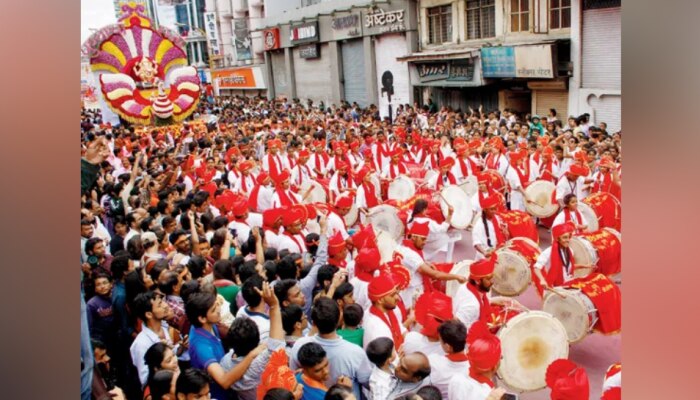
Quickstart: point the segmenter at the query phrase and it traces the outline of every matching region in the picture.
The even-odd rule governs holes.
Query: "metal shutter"
[[[272,66],[272,70],[274,87],[276,97],[283,96],[290,100],[289,84],[289,80],[286,74],[284,49],[270,52],[270,58]]]
[[[568,99],[569,95],[567,91],[562,91],[536,90],[534,92],[536,99],[535,114],[541,117],[542,121],[546,121],[546,117],[549,113],[549,108],[554,108],[557,112],[557,118],[565,122],[568,117]]]
[[[582,88],[599,89],[621,89],[621,8],[608,8],[604,9],[583,10],[582,60]]]
[[[593,95],[589,96],[588,103],[592,108],[593,112],[591,116],[591,122],[597,125],[601,122],[608,123],[607,132],[612,133],[621,130],[621,95],[609,95],[603,94],[600,98]]]
[[[364,52],[363,39],[344,42],[341,45],[343,77],[344,81],[344,99],[350,103],[357,102],[361,107],[365,107],[369,104],[367,101],[367,92],[365,82],[364,61]]]
[[[330,106],[332,102],[331,99],[331,69],[330,54],[328,44],[319,44],[320,57],[315,59],[304,59],[299,56],[299,52],[297,48],[293,49],[294,69],[294,73],[296,81],[297,98],[301,99],[305,105],[307,99],[313,100],[316,106],[322,100],[325,106]]]

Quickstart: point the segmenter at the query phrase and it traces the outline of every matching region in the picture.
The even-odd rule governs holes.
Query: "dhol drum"
[[[614,229],[620,232],[621,228],[621,205],[618,199],[609,193],[605,192],[599,192],[590,195],[581,201],[590,206],[598,217],[599,224],[599,228],[605,227]]]
[[[364,224],[370,223],[376,231],[382,230],[389,234],[396,242],[400,241],[404,234],[404,226],[398,214],[398,209],[390,205],[383,204],[374,207],[369,210],[368,214],[361,214],[361,222]]]
[[[466,277],[468,278],[470,274],[470,266],[475,260],[466,259],[454,264],[450,272],[452,274]],[[446,287],[445,292],[448,296],[453,297],[459,288],[462,284],[458,281],[454,280],[446,281]]]
[[[599,230],[599,218],[594,209],[587,204],[579,201],[577,208],[580,213],[587,222],[588,227],[585,232],[593,232]]]
[[[533,217],[529,214],[523,211],[517,210],[509,210],[498,212],[497,215],[506,223],[508,232],[510,238],[522,237],[527,238],[536,243],[539,243],[539,233]]]
[[[347,227],[349,228],[355,225],[356,222],[358,221],[359,211],[355,203],[353,202],[352,206],[349,211],[344,217],[345,222]]]
[[[526,196],[534,202],[531,203],[527,201],[525,206],[528,213],[539,218],[546,218],[555,215],[559,209],[558,203],[554,200],[556,189],[555,183],[543,180],[537,180],[529,185],[525,190]]]
[[[554,293],[550,291],[546,292],[544,296],[543,311],[548,312],[563,324],[567,332],[569,343],[575,343],[586,337],[596,323],[598,318],[596,309],[590,299],[578,289],[554,288]]]
[[[414,163],[405,163],[405,165],[408,171],[408,176],[414,179],[423,179],[424,177],[426,172],[425,168],[421,165]]]
[[[616,274],[621,271],[621,236],[619,232],[611,228],[604,228],[597,231],[573,236],[569,245],[572,250],[576,267],[574,274],[575,277],[582,277],[596,271],[608,276]]]
[[[317,182],[313,180],[307,180],[302,183],[299,194],[303,197],[306,193],[310,190],[309,194],[303,202],[304,203],[326,203],[327,199],[326,193],[323,187]]]
[[[380,262],[383,264],[391,261],[395,250],[398,245],[396,241],[392,237],[389,233],[383,230],[375,228],[377,245],[380,255]]]
[[[455,185],[449,185],[440,190],[440,208],[446,219],[449,211],[448,206],[453,207],[453,212],[451,220],[451,226],[457,229],[466,229],[473,219],[473,211],[470,199],[465,192]]]
[[[470,199],[473,195],[477,193],[478,189],[478,182],[475,176],[473,175],[469,175],[463,182],[458,185],[467,195]]]
[[[562,323],[567,331],[570,343],[577,342],[583,339],[590,331],[595,331],[605,335],[615,334],[621,331],[621,292],[618,286],[609,278],[602,274],[598,273],[584,278],[575,279],[566,283],[563,287],[554,288],[554,293],[549,292],[544,296],[543,310],[550,313]]]
[[[521,391],[534,391],[546,387],[545,377],[547,368],[555,359],[568,358],[569,349],[567,332],[562,324],[550,314],[542,311],[526,311],[512,318],[496,333],[500,340],[503,357],[497,372],[500,378],[511,388]]]
[[[416,191],[415,184],[412,179],[405,176],[399,176],[392,181],[389,185],[387,194],[388,198],[393,200],[404,201],[409,199],[415,195]]]
[[[515,238],[508,241],[496,251],[497,256],[497,260],[494,271],[493,282],[493,291],[501,295],[508,296],[516,296],[524,292],[529,286],[532,279],[532,267],[540,254],[540,250],[537,243],[527,238]]]

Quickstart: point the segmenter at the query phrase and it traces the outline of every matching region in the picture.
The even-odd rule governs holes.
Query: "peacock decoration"
[[[200,94],[200,80],[195,68],[187,65],[187,57],[184,48],[185,42],[178,34],[164,27],[154,28],[151,20],[146,17],[144,6],[133,1],[121,5],[122,15],[116,24],[106,26],[89,37],[82,47],[83,54],[89,57],[92,71],[103,72],[99,76],[100,89],[108,106],[123,119],[135,124],[144,125],[164,125],[182,121],[194,112],[198,103]]]

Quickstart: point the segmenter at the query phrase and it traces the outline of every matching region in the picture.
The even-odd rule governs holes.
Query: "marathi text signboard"
[[[358,37],[362,35],[362,28],[361,17],[359,13],[355,13],[339,17],[332,18],[331,22],[332,36],[333,40],[342,40],[355,37]]]
[[[473,57],[468,59],[460,60],[455,60],[450,64],[449,75],[447,78],[448,81],[472,81],[474,78],[474,61]]]
[[[449,69],[447,62],[434,62],[432,63],[425,63],[416,65],[418,75],[421,81],[424,82],[435,80],[444,79],[449,76],[448,68]]]
[[[368,12],[363,13],[363,28],[366,35],[377,35],[392,32],[402,32],[407,30],[408,21],[407,20],[407,12],[403,9],[387,10],[383,8],[376,7]]]
[[[208,12],[204,14],[205,29],[206,31],[207,39],[209,46],[209,51],[210,55],[216,56],[220,55],[219,38],[218,27],[216,21],[216,12]]]
[[[426,82],[438,80],[457,81],[472,81],[474,78],[474,59],[470,58],[468,59],[463,59],[447,61],[420,63],[416,64],[416,68],[420,82]]]
[[[481,57],[483,76],[487,78],[553,78],[554,74],[551,45],[542,45],[520,46],[514,47],[510,46],[506,47],[490,47],[481,49]]]
[[[314,43],[315,44],[311,44],[298,47],[298,50],[300,58],[309,59],[317,58],[320,57],[319,47],[318,44]]]

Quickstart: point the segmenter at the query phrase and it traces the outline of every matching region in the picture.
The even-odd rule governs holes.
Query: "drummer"
[[[456,147],[456,152],[457,156],[455,165],[452,169],[451,172],[456,178],[459,183],[464,182],[468,177],[476,174],[479,170],[478,165],[470,158],[469,151],[469,147],[466,145],[460,145]]]
[[[473,225],[472,234],[472,242],[476,251],[475,260],[481,260],[490,256],[497,248],[505,243],[508,239],[507,229],[504,221],[497,214],[497,210],[500,200],[497,196],[491,195],[480,202],[482,209],[481,218],[477,218]]]
[[[346,194],[337,198],[336,199],[333,209],[328,209],[328,231],[329,235],[333,235],[338,232],[340,232],[344,240],[348,239],[349,237],[344,217],[347,215],[352,207],[354,200],[352,194]]]
[[[490,147],[489,153],[486,157],[485,162],[485,169],[489,169],[497,171],[501,176],[505,177],[509,164],[507,158],[502,154],[505,149],[503,142],[500,137],[496,136],[489,140],[488,144]]]
[[[401,159],[404,150],[398,146],[391,154],[390,162],[385,164],[381,174],[382,178],[392,180],[396,178],[400,175],[407,175],[408,170],[405,164]]]
[[[291,179],[293,188],[297,191],[306,184],[307,184],[312,180],[313,174],[310,167],[307,165],[310,157],[310,152],[305,149],[298,152],[298,159],[296,165],[292,168],[291,175]]]
[[[268,154],[263,158],[262,163],[262,169],[267,172],[272,176],[275,176],[279,174],[285,169],[285,165],[282,157],[277,153],[281,150],[282,142],[278,139],[273,139],[268,141],[267,145],[268,147]]]
[[[616,166],[613,160],[608,156],[603,156],[598,163],[598,170],[593,174],[592,179],[593,186],[591,192],[592,193],[605,192],[613,194],[619,201],[621,192],[621,180]]]
[[[231,187],[233,192],[242,194],[247,196],[251,193],[255,186],[255,177],[250,174],[250,172],[254,165],[254,162],[251,160],[247,160],[240,163],[238,167],[240,173],[240,177],[233,182]]]
[[[298,205],[286,210],[282,218],[282,225],[284,226],[284,230],[279,237],[278,243],[276,248],[279,251],[286,249],[293,253],[304,254],[307,250],[305,243],[305,238],[301,232],[305,221],[305,211],[303,205]]]
[[[413,305],[413,298],[415,291],[423,293],[425,289],[424,280],[429,279],[446,280],[456,280],[463,284],[467,281],[465,277],[440,271],[431,264],[426,262],[423,254],[423,250],[430,232],[428,223],[420,223],[414,222],[408,233],[409,238],[404,240],[395,250],[401,257],[401,263],[411,272],[411,279],[408,287],[400,293],[405,304],[409,307]]]
[[[474,211],[474,220],[468,229],[470,230],[478,214],[482,210],[481,203],[487,198],[491,196],[496,196],[498,199],[498,204],[497,211],[506,211],[505,200],[502,194],[492,189],[490,185],[490,180],[488,175],[480,173],[476,174],[478,185],[478,191],[471,198],[472,208]]]
[[[314,153],[310,157],[307,164],[311,169],[314,175],[314,178],[325,178],[327,173],[327,166],[329,162],[329,158],[325,151],[325,141],[319,140],[314,140],[313,145]]]
[[[576,233],[582,233],[588,230],[589,223],[585,216],[578,211],[578,202],[577,197],[573,194],[568,194],[563,198],[564,207],[554,220],[553,225],[554,226],[570,222],[573,223],[576,229]]]
[[[290,207],[295,204],[299,204],[302,200],[301,196],[293,192],[290,188],[290,181],[291,175],[289,170],[285,170],[273,177],[275,184],[275,190],[272,196],[271,207],[275,208],[282,207]]]
[[[448,240],[450,239],[448,234],[454,210],[452,206],[448,206],[448,214],[444,222],[440,223],[431,218],[426,214],[429,204],[425,199],[420,198],[416,200],[410,217],[407,224],[409,228],[416,223],[422,224],[427,223],[429,227],[429,233],[423,250],[426,261],[433,261],[439,252],[447,251]]]
[[[356,190],[356,186],[348,172],[349,164],[342,160],[339,159],[335,162],[337,170],[330,179],[329,188],[332,198],[336,198],[342,194],[347,192],[352,193]]]
[[[583,191],[584,191],[585,181],[584,177],[588,175],[589,171],[588,167],[577,164],[572,164],[564,176],[560,178],[556,186],[556,199],[562,207],[564,205],[563,198],[568,194],[575,194],[579,200],[585,198]]]
[[[434,190],[439,191],[444,187],[450,185],[457,185],[457,180],[455,176],[450,171],[455,164],[455,159],[451,157],[445,157],[440,161],[439,174],[433,177],[427,186]]]
[[[255,186],[251,192],[248,200],[249,208],[252,210],[260,213],[271,208],[271,203],[274,192],[270,186],[271,180],[270,176],[262,170],[257,177]]]
[[[355,204],[359,210],[366,212],[370,209],[378,205],[382,204],[381,193],[377,193],[377,189],[371,179],[370,168],[367,164],[357,172],[356,176],[358,184],[355,200]]]
[[[438,170],[442,162],[443,158],[445,158],[440,150],[441,142],[439,139],[429,140],[430,147],[430,151],[424,163],[424,168],[427,170]]]
[[[551,289],[556,286],[560,286],[573,279],[574,267],[574,256],[569,244],[572,236],[576,229],[575,225],[570,222],[552,226],[552,246],[542,251],[534,266],[534,272],[538,280],[538,284],[537,289],[541,296],[543,289]]]

